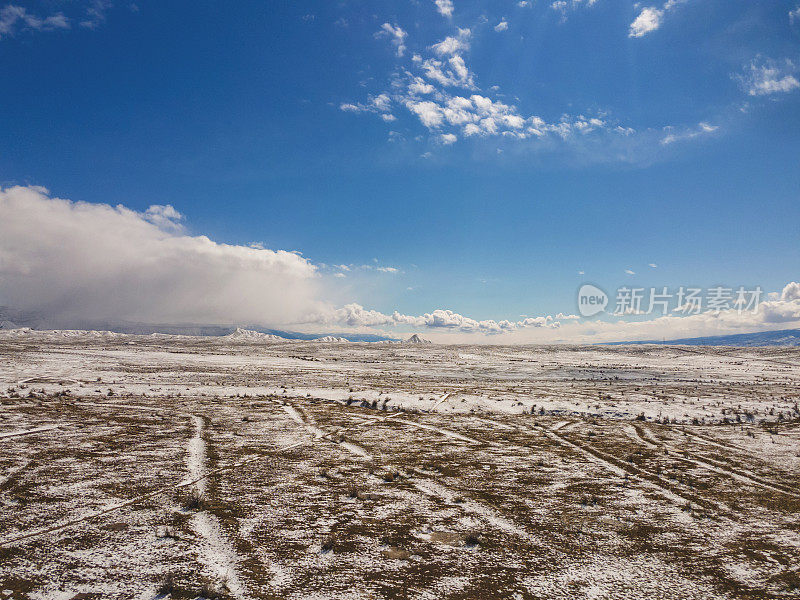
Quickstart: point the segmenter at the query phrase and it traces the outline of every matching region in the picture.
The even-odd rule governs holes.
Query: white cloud
[[[495,98],[499,91],[498,86],[491,86],[484,92],[479,92],[475,77],[461,53],[468,50],[472,34],[471,30],[459,28],[455,33],[428,47],[428,57],[416,53],[411,56],[408,67],[394,73],[388,91],[363,103],[344,103],[340,107],[344,111],[376,113],[389,123],[396,118],[392,107],[403,106],[429,130],[435,130],[436,141],[498,137],[520,140],[542,140],[542,148],[548,139],[574,140],[597,132],[616,137],[628,137],[637,132],[614,122],[604,115],[574,115],[564,114],[556,122],[547,122],[536,114],[522,113],[517,107]],[[662,140],[664,144],[710,132],[716,127],[701,123],[696,129],[681,130],[666,129]],[[594,3],[581,0],[575,0],[578,5],[589,6]],[[649,130],[647,139],[652,139],[658,131]],[[384,103],[376,102],[379,97],[387,98]],[[427,151],[422,158],[430,156]],[[390,134],[390,140],[397,138]]]
[[[382,25],[380,30],[375,34],[375,37],[388,37],[395,47],[397,57],[402,57],[405,53],[406,48],[405,41],[408,34],[402,28],[395,24],[394,26],[387,22],[382,24]]]
[[[450,145],[456,142],[458,138],[455,134],[444,134],[440,136],[440,140],[442,144],[446,145]]]
[[[385,113],[380,116],[386,121],[394,121],[394,116],[385,114],[392,109],[392,99],[388,94],[384,93],[375,96],[369,96],[367,103],[341,103],[339,109],[345,112],[364,113]]]
[[[497,32],[502,32],[507,30],[508,29],[508,25],[507,21],[503,18],[493,29]]]
[[[63,13],[59,12],[44,18],[39,17],[28,12],[25,7],[10,4],[0,9],[0,38],[13,35],[19,30],[52,31],[58,29],[68,29],[70,26],[70,21]]]
[[[518,6],[522,8],[530,6],[530,2],[527,0],[520,0],[517,4]]]
[[[446,17],[451,17],[454,10],[454,6],[452,0],[434,0],[437,10],[440,14]]]
[[[645,7],[630,25],[629,37],[641,37],[659,28],[665,12],[654,7]]]
[[[800,301],[800,283],[796,282],[789,282],[783,289],[781,295],[781,301]]]
[[[661,9],[653,6],[643,8],[640,13],[630,25],[629,36],[636,38],[641,37],[659,28],[665,15],[680,5],[689,0],[667,0]]]
[[[547,328],[554,329],[560,327],[560,322],[550,316],[530,317],[514,322],[506,320],[478,320],[444,309],[439,309],[417,316],[402,314],[396,311],[391,316],[374,310],[369,310],[358,304],[352,303],[341,308],[324,311],[310,317],[307,323],[328,326],[336,324],[354,328],[375,327],[406,327],[453,331],[476,334],[494,334],[532,328]],[[569,314],[565,319],[577,318]]]
[[[735,76],[745,91],[751,96],[759,96],[790,92],[800,87],[800,82],[795,76],[797,68],[792,61],[786,60],[782,64],[770,59],[763,59],[759,57],[746,66],[744,73]]]
[[[625,269],[625,274],[630,275],[635,275],[635,272],[633,270],[629,269]]]
[[[589,7],[593,6],[598,0],[555,0],[550,4],[550,8],[561,13],[562,13],[562,21],[566,19],[566,15],[569,10],[575,10],[584,7],[584,6]],[[524,4],[519,3],[519,7]]]
[[[471,36],[471,29],[458,29],[458,36],[449,36],[440,42],[434,44],[430,47],[436,55],[442,56],[455,55],[469,49],[469,39]]]
[[[653,263],[649,263],[648,266],[651,268],[657,268],[657,264]]]
[[[469,71],[462,57],[458,55],[453,55],[445,62],[432,58],[425,60],[421,66],[426,77],[430,80],[438,83],[446,87],[460,87],[466,89],[475,89],[473,77]]]
[[[92,0],[85,12],[85,17],[79,22],[80,26],[89,29],[95,29],[105,22],[106,18],[106,12],[111,5],[110,0]]]
[[[185,217],[172,206],[168,205],[151,205],[145,212],[143,216],[148,222],[165,231],[181,232],[183,228],[180,222]]]
[[[697,125],[697,128],[678,130],[672,127],[665,128],[666,134],[661,140],[661,145],[668,145],[680,141],[692,139],[696,138],[700,136],[712,133],[718,130],[719,126],[715,126],[702,122]]]
[[[431,94],[435,91],[435,87],[430,84],[425,82],[421,77],[415,76],[411,76],[412,80],[409,84],[407,89],[410,94],[415,95],[421,94],[423,95],[427,94]]]
[[[795,20],[800,20],[800,5],[797,6],[797,7],[792,10],[789,11],[788,16],[789,14],[790,23],[794,24]]]
[[[430,128],[435,128],[441,125],[444,119],[440,106],[434,102],[428,101],[415,102],[410,100],[406,104],[407,108],[418,117],[424,126]]]
[[[204,236],[188,236],[176,231],[181,216],[172,206],[153,206],[142,214],[121,206],[75,202],[51,197],[45,189],[37,187],[14,187],[0,190],[0,303],[26,310],[37,311],[56,319],[121,319],[150,322],[247,323],[282,324],[294,322],[319,309],[317,268],[296,253],[217,243]]]

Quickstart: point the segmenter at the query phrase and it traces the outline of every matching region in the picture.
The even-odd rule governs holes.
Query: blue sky
[[[611,292],[619,286],[745,285],[779,293],[800,271],[800,10],[796,1],[693,0],[641,3],[607,0],[453,2],[425,0],[384,2],[90,2],[51,0],[0,5],[0,71],[6,88],[0,99],[0,186],[45,186],[51,196],[96,204],[122,205],[143,215],[150,205],[170,205],[181,214],[181,235],[207,236],[218,243],[302,252],[324,282],[319,300],[337,308],[353,302],[384,314],[420,315],[444,308],[480,321],[575,313],[577,286],[588,280]],[[265,311],[264,324],[286,325]]]

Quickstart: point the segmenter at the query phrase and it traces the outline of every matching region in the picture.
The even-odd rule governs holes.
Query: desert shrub
[[[202,494],[196,489],[192,489],[187,496],[183,505],[183,509],[191,511],[202,511],[205,507],[205,500]]]
[[[476,547],[480,545],[480,539],[478,535],[474,533],[469,533],[464,539],[464,546],[471,548]]]
[[[321,552],[326,553],[333,552],[336,546],[336,542],[333,536],[329,536],[322,540],[321,547]]]

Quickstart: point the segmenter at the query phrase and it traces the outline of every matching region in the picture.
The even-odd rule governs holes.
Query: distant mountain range
[[[629,342],[614,342],[603,345],[621,345],[644,344],[674,345],[709,346],[733,346],[750,347],[781,346],[785,347],[800,346],[800,329],[790,329],[786,330],[770,331],[752,333],[677,339],[665,341],[657,340],[652,340]]]
[[[196,336],[227,336],[242,337],[244,332],[260,333],[293,340],[313,340],[321,338],[343,338],[347,341],[354,342],[403,341],[399,339],[372,334],[344,333],[304,333],[249,326],[246,329],[232,326],[216,325],[180,324],[146,324],[130,322],[103,322],[89,321],[64,323],[48,319],[39,314],[20,311],[0,306],[0,329],[11,329],[19,327],[27,327],[37,330],[66,329],[94,330],[136,335],[149,335],[155,333]]]

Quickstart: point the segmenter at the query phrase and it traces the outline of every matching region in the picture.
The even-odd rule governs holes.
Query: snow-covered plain
[[[800,596],[800,350],[666,347],[499,347],[288,341],[244,333],[218,338],[14,330],[0,332],[0,598],[534,598],[791,598]]]

